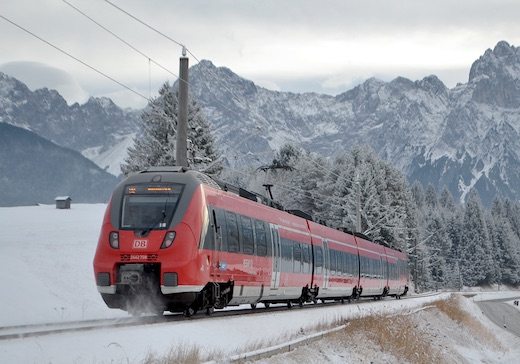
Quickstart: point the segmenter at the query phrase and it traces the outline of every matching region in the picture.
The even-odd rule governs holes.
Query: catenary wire
[[[1,18],[18,28],[41,41],[69,57],[82,64],[92,70],[130,91],[148,101],[149,101],[149,98],[134,90],[117,80],[103,72],[90,65],[78,58],[69,53],[57,46],[39,36],[27,29],[4,16],[0,14],[0,18]]]
[[[228,91],[235,100],[245,108],[247,108],[242,99],[210,69],[201,62],[198,57],[180,42],[172,38],[155,28],[118,6],[108,0],[104,0],[115,8],[143,25],[176,44],[183,47],[199,64],[203,70],[207,71],[222,87]],[[259,115],[256,111],[252,111],[253,116],[259,121],[268,126],[268,128],[272,128],[272,125],[263,116]],[[324,166],[319,164],[313,160],[311,162],[322,170],[335,176],[338,178],[344,178],[334,172],[329,170]],[[222,103],[218,102],[225,108],[236,115],[236,111],[232,110]],[[292,142],[285,138],[284,137],[286,143],[292,146],[295,146]],[[228,143],[222,142],[232,148]]]
[[[22,30],[73,59],[109,79],[150,102],[150,99],[97,69],[44,39],[0,14],[0,17]],[[212,70],[208,69],[196,56],[179,42],[150,26],[124,10],[107,0],[104,0],[108,3],[137,21],[160,34],[176,44],[185,48],[192,57],[200,63],[213,78],[223,85],[240,104],[245,107],[242,100],[229,88],[227,84],[223,83]],[[74,6],[65,0],[62,1],[80,13],[125,44],[163,69],[176,77],[179,77],[161,65],[118,36]],[[340,176],[329,170],[324,166],[311,159],[311,163],[325,171],[340,177]],[[259,120],[271,127],[273,126],[263,117],[255,112],[252,114]],[[293,187],[284,186],[280,183],[279,186],[285,189],[300,190],[304,192],[303,190]],[[289,145],[293,145],[293,144],[286,139]],[[229,111],[236,112],[228,108]]]
[[[149,56],[144,53],[131,44],[120,37],[103,25],[98,22],[81,10],[67,1],[65,0],[61,0],[65,3],[92,22],[97,25],[123,43],[144,57],[154,64],[161,68],[175,77],[178,78],[179,76],[174,73],[154,60]]]
[[[96,21],[78,8],[74,6],[65,0],[62,1],[64,2],[82,15],[86,17],[94,23],[125,44],[149,60],[149,62],[152,62],[162,68],[166,71],[178,78],[180,82],[184,81],[179,78],[179,76],[170,71],[156,62],[155,61],[125,40],[118,36],[107,28]],[[108,1],[106,2],[111,5],[125,14],[161,35],[165,37],[176,44],[182,46],[180,42],[175,41],[175,40],[147,24],[142,21],[128,12]],[[233,113],[235,113],[235,111],[229,108],[224,104],[219,102],[224,108]],[[196,61],[200,62],[197,58],[192,52],[188,51]],[[221,86],[222,84],[228,91],[232,92],[227,85],[221,82]],[[218,77],[211,71],[211,75],[218,81]],[[221,142],[231,148],[234,147],[225,142],[225,141]],[[240,103],[240,99],[233,94],[233,95]],[[219,161],[215,161],[212,165],[218,162]],[[182,47],[187,50],[185,46]]]
[[[112,6],[140,23],[145,26],[152,30],[161,35],[167,39],[184,48],[186,47],[181,43],[177,41],[163,33],[149,25],[133,15],[116,5],[108,0],[104,0],[106,2]]]

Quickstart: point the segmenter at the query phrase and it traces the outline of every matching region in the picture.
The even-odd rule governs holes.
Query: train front
[[[145,313],[161,314],[165,311],[183,311],[193,302],[204,285],[208,280],[209,262],[199,259],[198,250],[204,223],[207,219],[199,182],[191,175],[181,170],[177,172],[150,169],[129,177],[119,184],[114,191],[105,215],[94,260],[94,271],[98,290],[108,307],[123,309],[134,315]]]

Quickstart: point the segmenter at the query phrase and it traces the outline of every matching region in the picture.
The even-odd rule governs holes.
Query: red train
[[[107,207],[94,260],[94,271],[98,290],[108,307],[122,309],[134,314],[149,312],[161,314],[165,311],[182,312],[188,317],[200,310],[211,311],[232,305],[249,304],[254,308],[260,302],[267,306],[273,303],[299,304],[330,300],[349,300],[353,298],[394,296],[398,298],[407,293],[409,279],[406,254],[370,241],[358,235],[353,235],[318,224],[300,214],[290,213],[274,208],[269,200],[255,194],[218,183],[204,174],[179,167],[152,167],[145,171],[129,176],[116,187]]]

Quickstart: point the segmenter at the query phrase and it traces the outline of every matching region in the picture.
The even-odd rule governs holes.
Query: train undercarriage
[[[145,264],[120,264],[117,269],[117,282],[115,294],[102,293],[103,298],[108,307],[122,309],[135,316],[148,313],[162,315],[165,311],[180,312],[189,317],[202,310],[209,315],[216,309],[222,309],[228,306],[236,306],[247,302],[252,308],[256,308],[258,303],[262,303],[266,308],[273,304],[286,304],[289,309],[294,305],[302,306],[306,303],[314,303],[330,301],[344,302],[359,298],[362,294],[362,288],[355,287],[349,296],[320,295],[320,288],[316,286],[311,287],[307,286],[302,288],[300,295],[296,294],[290,298],[275,296],[263,296],[264,289],[262,285],[259,295],[255,297],[246,297],[241,300],[233,297],[235,286],[235,281],[221,282],[208,282],[200,292],[189,292],[170,294],[162,294],[160,286],[160,264],[147,263]],[[373,295],[374,299],[381,299],[389,293],[386,288],[381,295]],[[398,298],[402,295],[391,295]]]

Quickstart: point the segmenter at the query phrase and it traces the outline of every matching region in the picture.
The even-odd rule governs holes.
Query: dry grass
[[[394,362],[419,364],[444,363],[452,363],[454,358],[458,354],[446,346],[442,347],[436,342],[435,337],[440,336],[445,337],[449,333],[465,338],[469,345],[481,345],[502,350],[500,343],[480,322],[463,309],[462,302],[463,298],[459,295],[452,295],[450,299],[436,301],[420,308],[412,313],[399,314],[390,316],[375,314],[369,316],[347,319],[338,316],[332,322],[328,321],[319,322],[311,327],[301,328],[299,332],[282,333],[278,336],[251,343],[236,351],[240,353],[249,352],[292,340],[316,332],[321,332],[347,323],[347,327],[343,330],[334,333],[325,338],[332,346],[325,345],[330,348],[343,350],[347,344],[351,349],[351,353],[357,350],[366,351],[368,342],[376,358],[379,353],[383,353],[388,360],[383,362]],[[164,356],[158,356],[151,353],[143,363],[148,364],[168,364],[172,363],[193,364],[211,360],[229,362],[223,352],[214,352],[202,357],[202,349],[194,345],[187,345],[179,344]],[[429,324],[430,315],[438,315],[445,323],[443,328],[433,327]],[[309,345],[315,348],[321,348],[319,343]],[[297,352],[292,352],[296,360],[298,357]]]
[[[440,352],[432,347],[431,342],[428,336],[419,331],[415,324],[412,316],[394,316],[390,317],[378,316],[370,316],[356,319],[349,322],[349,326],[343,332],[337,334],[343,336],[343,340],[364,342],[368,340],[378,347],[380,351],[390,355],[402,362],[407,362],[417,364],[445,363],[445,361]]]
[[[481,322],[478,321],[462,308],[462,303],[463,297],[459,295],[452,295],[449,299],[436,301],[432,304],[438,309],[449,317],[450,319],[471,332],[477,339],[491,347],[501,350],[503,349],[498,341]]]
[[[218,352],[211,353],[204,356],[201,353],[202,351],[200,347],[194,344],[187,344],[179,343],[174,347],[170,348],[169,352],[163,355],[158,355],[152,352],[148,353],[146,359],[141,363],[146,364],[196,364],[211,360],[211,358],[222,356],[222,354]]]
[[[349,320],[349,326],[342,332],[333,335],[343,342],[364,342],[369,341],[382,352],[390,355],[400,362],[405,362],[417,364],[444,363],[451,363],[453,359],[447,353],[450,349],[438,347],[434,336],[440,335],[445,336],[447,332],[437,331],[428,324],[428,316],[422,316],[422,322],[420,318],[424,310],[438,310],[437,314],[445,316],[446,330],[449,326],[462,337],[467,337],[468,342],[489,347],[499,350],[503,349],[497,339],[476,319],[463,309],[460,295],[452,295],[449,299],[436,301],[424,306],[413,313],[390,316],[375,315]],[[457,355],[453,351],[451,355]]]

